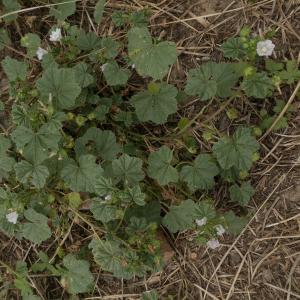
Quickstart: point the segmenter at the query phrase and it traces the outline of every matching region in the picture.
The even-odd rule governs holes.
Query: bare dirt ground
[[[279,133],[271,133],[261,141],[261,158],[251,176],[256,188],[256,193],[249,206],[248,211],[251,218],[245,229],[238,237],[224,236],[221,247],[213,251],[196,245],[192,242],[193,233],[189,232],[179,235],[174,241],[169,238],[170,246],[166,246],[165,253],[169,257],[164,271],[140,280],[118,281],[108,274],[99,274],[95,289],[100,296],[84,299],[140,299],[142,292],[154,288],[158,291],[160,299],[197,300],[236,300],[265,300],[300,299],[300,135],[299,101],[293,118],[289,123],[289,128]],[[272,28],[277,32],[274,42],[276,46],[275,57],[300,60],[300,2],[296,0],[269,0],[257,1],[235,0],[231,1],[201,0],[162,0],[142,1],[138,0],[112,1],[107,4],[107,17],[111,9],[137,9],[148,7],[152,10],[151,27],[154,34],[175,41],[181,53],[177,64],[170,75],[170,80],[175,81],[179,86],[184,82],[186,70],[208,60],[221,60],[220,44],[229,37],[237,35],[243,25],[248,24],[256,34],[262,35]],[[12,260],[26,257],[29,252],[25,245],[21,245],[0,235],[0,257],[5,257],[9,252]],[[249,119],[250,112],[256,112],[261,103],[254,107],[248,104],[231,103],[242,112],[243,123]],[[225,131],[229,128],[231,122],[226,119],[225,111],[221,111],[212,121]],[[53,286],[58,286],[57,292],[51,292],[51,299],[67,299],[59,289],[59,285],[53,278]],[[183,113],[190,117],[200,109],[195,105],[190,105]],[[114,33],[114,29],[110,22],[98,31]],[[293,90],[284,90],[281,96],[284,101],[288,100]],[[201,121],[192,132],[196,138],[201,134]],[[217,202],[222,209],[223,190],[216,194]],[[69,241],[72,247],[81,247]],[[215,107],[211,107],[209,114],[214,112]]]

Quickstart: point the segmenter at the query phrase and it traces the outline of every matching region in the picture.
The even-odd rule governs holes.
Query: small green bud
[[[81,127],[84,125],[87,119],[88,118],[83,117],[85,116],[79,115],[77,116],[76,116],[75,120],[78,126]]]
[[[72,112],[68,112],[67,115],[67,120],[71,121],[72,120],[74,119],[74,114]]]
[[[230,108],[226,113],[228,117],[230,120],[234,120],[238,118],[238,111],[234,108]]]
[[[279,87],[282,82],[281,78],[279,77],[281,76],[275,75],[272,77],[272,83],[277,87]]]
[[[258,152],[255,152],[252,156],[252,161],[255,162],[259,160],[260,158],[260,156]]]
[[[255,72],[255,68],[251,66],[249,67],[247,67],[244,71],[244,76],[247,77],[253,75]]]
[[[94,113],[90,113],[90,115],[89,113],[87,117],[90,121],[95,119],[96,117]]]
[[[48,114],[50,116],[52,116],[54,112],[54,108],[53,105],[49,105],[47,108]]]
[[[254,127],[253,130],[254,135],[258,137],[260,137],[262,135],[262,131],[261,128],[257,127]]]
[[[244,26],[241,30],[240,32],[240,36],[243,37],[249,37],[251,32],[251,28],[248,26]]]
[[[207,141],[208,141],[212,140],[213,136],[213,133],[210,131],[204,131],[202,135],[203,139]]]
[[[35,98],[38,97],[39,94],[37,89],[33,89],[30,91],[30,95]]]
[[[159,84],[158,84],[154,82],[150,82],[148,85],[148,91],[153,94],[157,94],[159,92],[160,88]]]
[[[241,171],[239,174],[239,178],[243,180],[244,179],[246,179],[249,175],[250,174],[246,171]]]

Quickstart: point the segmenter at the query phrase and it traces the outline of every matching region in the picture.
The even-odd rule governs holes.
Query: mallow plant
[[[180,117],[182,98],[198,102],[200,108],[211,101],[221,106],[226,101],[242,101],[245,97],[251,102],[263,104],[277,96],[284,86],[295,84],[300,77],[299,67],[295,61],[276,61],[271,58],[275,47],[271,40],[252,36],[249,27],[242,28],[240,36],[230,38],[221,45],[225,61],[204,63],[188,71],[185,87],[181,90],[166,79],[172,67],[180,57],[175,42],[161,40],[152,36],[147,24],[148,12],[144,10],[130,13],[114,12],[112,17],[114,25],[126,31],[126,37],[121,40],[108,36],[100,36],[68,22],[67,18],[76,12],[76,6],[74,2],[52,6],[49,10],[49,15],[57,21],[45,37],[31,32],[24,35],[19,42],[25,56],[6,56],[0,63],[9,83],[9,91],[2,94],[1,109],[9,115],[9,127],[3,128],[0,138],[0,175],[2,183],[0,190],[0,228],[7,236],[27,240],[38,246],[56,238],[57,251],[40,252],[34,264],[29,266],[20,261],[13,267],[2,262],[15,279],[13,284],[21,290],[24,299],[39,299],[28,280],[28,274],[46,272],[58,277],[62,286],[71,294],[88,293],[93,288],[94,278],[91,270],[99,269],[124,279],[139,277],[161,270],[164,265],[157,232],[163,227],[173,236],[188,230],[196,232],[195,242],[216,250],[220,245],[224,234],[238,234],[247,222],[247,217],[239,216],[223,205],[222,212],[215,207],[213,190],[223,186],[227,192],[227,207],[246,207],[254,193],[249,174],[253,165],[259,158],[259,145],[256,138],[271,125],[276,115],[263,126],[258,123],[233,125],[229,132],[219,132],[211,127],[210,132],[204,132],[205,150],[197,144],[193,136],[195,120]],[[58,243],[74,228],[74,222],[83,224],[93,234],[84,240],[83,251],[71,254]],[[105,0],[96,2],[91,22],[100,25],[105,8]],[[0,50],[11,44],[9,33],[3,28],[0,32]],[[19,9],[19,3],[15,1],[2,1],[5,13]],[[3,18],[6,23],[15,22],[18,15],[13,14]]]

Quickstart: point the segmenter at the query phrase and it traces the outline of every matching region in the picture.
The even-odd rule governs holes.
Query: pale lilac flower
[[[16,224],[17,222],[18,216],[19,216],[17,212],[15,211],[12,212],[7,214],[6,213],[6,218],[9,223]]]
[[[225,232],[225,228],[220,224],[216,226],[215,225],[216,232],[217,230],[217,235],[222,236]]]
[[[100,66],[102,72],[104,72],[105,69],[108,64],[106,63],[102,65],[101,64],[101,68]]]
[[[275,47],[275,44],[270,40],[265,40],[257,43],[257,48],[256,50],[258,55],[261,56],[267,56],[265,57],[271,56]]]
[[[52,31],[50,35],[50,41],[55,42],[57,42],[61,40],[62,36],[61,30],[62,29],[58,28],[57,29]]]
[[[201,219],[196,219],[195,222],[197,225],[198,226],[202,226],[206,224],[207,223],[207,219],[208,218],[204,217]]]
[[[207,242],[207,246],[211,249],[215,249],[219,247],[220,245],[219,241],[215,239],[212,239]]]
[[[36,52],[36,54],[39,60],[42,60],[44,55],[48,53],[48,51],[40,47],[39,47]]]

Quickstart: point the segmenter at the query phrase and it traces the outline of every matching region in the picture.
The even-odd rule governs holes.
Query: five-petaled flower
[[[19,216],[17,212],[15,211],[12,212],[7,214],[6,213],[6,218],[9,223],[16,224],[17,222],[18,216]]]
[[[208,241],[207,242],[207,246],[211,249],[215,249],[219,247],[220,245],[219,241],[216,239],[212,239]]]
[[[258,55],[261,56],[267,56],[265,57],[271,56],[275,47],[275,44],[270,40],[265,40],[263,41],[259,41],[257,44],[257,48],[256,50]]]
[[[221,236],[222,235],[225,233],[225,228],[220,224],[218,225],[216,225],[215,228],[217,232],[217,235]]]
[[[39,60],[42,60],[44,55],[48,53],[48,51],[40,47],[39,47],[36,52],[36,54]]]
[[[62,36],[61,30],[62,29],[58,28],[52,31],[51,32],[49,40],[50,38],[50,41],[55,42],[57,42],[61,40]]]
[[[206,224],[207,223],[207,219],[208,218],[204,217],[201,219],[196,219],[195,222],[197,225],[198,226],[202,226]]]

